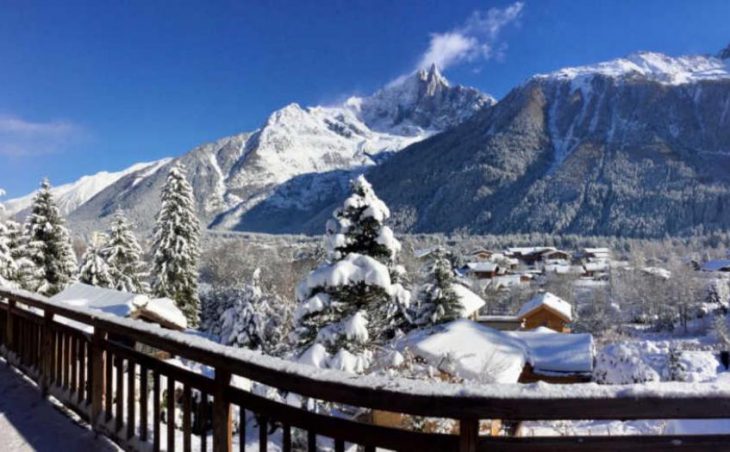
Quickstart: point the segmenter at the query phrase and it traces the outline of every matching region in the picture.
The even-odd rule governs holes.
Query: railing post
[[[227,389],[230,384],[231,378],[231,373],[225,369],[215,368],[215,382],[213,394],[213,411],[212,415],[213,427],[213,448],[214,452],[232,452],[232,426],[231,407],[226,395]]]
[[[460,420],[459,429],[460,444],[459,448],[460,452],[474,452],[477,450],[477,446],[479,433],[479,420],[476,418],[465,418]]]
[[[91,395],[90,418],[90,423],[95,430],[100,422],[99,418],[102,410],[103,399],[105,391],[104,384],[104,351],[102,346],[106,335],[98,326],[94,326],[94,331],[91,343],[91,350],[89,358],[91,362],[91,373],[90,377]]]
[[[47,308],[44,313],[44,320],[41,331],[41,360],[42,364],[41,366],[40,385],[41,393],[43,397],[47,396],[53,364],[54,357],[53,334],[51,330],[54,314],[50,311]]]
[[[8,305],[6,323],[6,335],[5,342],[8,352],[13,352],[15,347],[13,341],[14,334],[13,327],[14,324],[13,319],[13,311],[15,307],[16,303],[14,299],[8,297]]]

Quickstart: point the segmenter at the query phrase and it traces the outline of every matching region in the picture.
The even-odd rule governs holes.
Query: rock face
[[[221,229],[238,229],[248,227],[242,218],[264,200],[279,202],[296,207],[294,214],[281,216],[284,226],[271,221],[262,222],[261,228],[277,230],[295,227],[303,220],[296,217],[300,209],[315,210],[321,206],[323,191],[333,184],[346,184],[350,171],[362,171],[381,162],[403,148],[457,124],[485,106],[495,102],[492,98],[474,89],[457,86],[451,87],[435,67],[428,71],[420,71],[395,82],[367,98],[352,98],[339,106],[302,108],[295,103],[273,113],[259,130],[229,137],[198,147],[143,177],[136,174],[123,177],[71,213],[70,221],[75,230],[83,234],[102,228],[106,217],[119,208],[124,209],[142,231],[150,231],[159,205],[159,194],[170,165],[180,162],[185,165],[194,188],[199,215],[206,225]],[[277,189],[293,185],[298,190],[287,199],[276,201]]]
[[[628,57],[591,66],[571,68],[533,77],[495,105],[486,107],[458,126],[410,146],[378,166],[368,169],[368,179],[393,212],[394,227],[401,232],[437,232],[466,231],[479,233],[536,232],[592,234],[645,237],[713,231],[730,228],[730,76],[727,59],[698,56],[673,58],[654,53],[638,53]],[[330,174],[329,203],[320,199],[321,210],[298,210],[298,218],[309,218],[307,222],[284,226],[298,208],[286,202],[306,180],[293,180],[241,218],[243,229],[317,233],[342,192],[337,192],[337,174]]]
[[[707,57],[670,58],[659,54],[644,53],[595,66],[574,68],[534,77],[491,108],[486,109],[458,127],[406,149],[370,173],[370,179],[379,195],[392,207],[401,231],[451,231],[465,229],[474,232],[527,232],[531,231],[649,237],[725,229],[730,227],[730,77],[726,61]]]

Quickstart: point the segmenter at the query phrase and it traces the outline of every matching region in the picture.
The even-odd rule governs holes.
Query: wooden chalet
[[[546,327],[558,332],[562,332],[566,333],[570,332],[568,325],[572,320],[572,308],[570,304],[564,300],[548,292],[544,292],[538,294],[526,303],[518,312],[517,317],[523,321],[525,329],[532,329],[540,327]]]

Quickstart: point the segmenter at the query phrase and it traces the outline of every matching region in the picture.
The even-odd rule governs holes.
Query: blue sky
[[[534,73],[614,58],[639,50],[654,50],[670,54],[715,53],[730,42],[730,2],[722,0],[684,1],[648,1],[526,0],[520,4],[513,1],[218,1],[127,1],[123,2],[0,0],[0,184],[11,197],[33,190],[44,175],[57,185],[100,170],[119,170],[131,164],[180,154],[206,141],[259,127],[270,112],[293,101],[305,105],[337,102],[353,94],[366,94],[428,61],[439,60],[451,82],[474,86],[499,98]]]

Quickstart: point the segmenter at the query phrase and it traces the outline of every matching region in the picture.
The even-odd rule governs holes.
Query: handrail
[[[282,390],[289,391],[308,397],[375,409],[383,409],[416,415],[433,415],[436,411],[443,417],[460,418],[466,416],[489,418],[563,420],[588,418],[595,419],[673,419],[680,413],[683,418],[721,418],[730,416],[730,387],[706,383],[706,392],[698,394],[696,385],[691,383],[663,383],[651,385],[629,385],[601,386],[589,383],[562,385],[544,385],[539,383],[523,385],[463,385],[439,382],[420,382],[406,379],[375,376],[358,376],[335,370],[316,369],[309,366],[259,354],[253,351],[225,346],[201,337],[160,328],[150,328],[149,324],[93,310],[54,303],[45,297],[23,291],[0,288],[0,297],[13,298],[28,305],[102,329],[107,332],[122,335],[206,365],[227,368],[230,372]],[[601,408],[596,410],[585,406],[586,401],[596,402]],[[541,403],[522,403],[535,398]],[[656,393],[660,388],[663,392],[661,396]]]
[[[534,420],[631,419],[730,418],[730,387],[719,384],[667,383],[613,386],[604,386],[588,383],[565,385],[536,384],[488,385],[427,382],[380,376],[358,376],[334,370],[323,370],[246,350],[221,345],[196,335],[168,330],[137,320],[127,319],[92,309],[69,306],[29,292],[0,287],[0,313],[7,312],[8,328],[13,315],[17,321],[23,320],[34,329],[27,337],[30,342],[18,352],[35,354],[43,347],[55,347],[49,334],[60,334],[69,329],[56,317],[63,317],[93,328],[93,334],[67,335],[63,351],[56,359],[57,366],[85,365],[84,353],[88,351],[88,374],[91,393],[103,393],[97,376],[106,369],[105,382],[113,381],[112,369],[116,369],[116,387],[120,384],[124,371],[119,364],[103,364],[101,353],[127,360],[133,371],[135,365],[162,375],[178,376],[188,387],[185,392],[188,413],[190,409],[190,386],[214,397],[214,417],[230,420],[223,407],[233,403],[250,404],[264,413],[278,413],[282,419],[297,427],[292,417],[307,412],[243,392],[229,385],[230,375],[239,375],[260,383],[305,397],[353,406],[435,418],[451,418],[461,421],[461,438],[471,440],[459,443],[468,450],[495,445],[511,450],[525,450],[526,444],[536,444],[537,439],[499,438],[478,438],[477,420],[482,419]],[[321,424],[323,431],[334,432],[337,425],[349,426],[352,438],[366,438],[368,432],[380,432],[394,443],[412,441],[436,444],[453,444],[448,436],[410,432],[399,437],[397,429],[359,424],[354,421],[325,419],[323,415],[310,413],[310,417],[299,422],[306,426]],[[176,372],[173,366],[113,342],[105,336],[127,338],[214,368],[216,380],[184,371]],[[572,447],[580,448],[580,438],[556,440],[568,450]],[[92,422],[101,409],[101,398],[86,402],[92,404]],[[42,315],[22,310],[18,303],[42,310]],[[708,444],[717,439],[709,437],[689,444]],[[231,436],[229,429],[214,434],[214,438]],[[613,441],[594,440],[595,444],[609,446]],[[550,450],[547,441],[533,450]],[[134,372],[128,372],[129,384],[135,384]],[[41,356],[41,367],[54,365]],[[116,422],[122,422],[121,411],[117,411]],[[121,400],[116,399],[117,410],[122,410]],[[68,377],[64,373],[62,381],[64,388]],[[78,352],[82,358],[67,356]]]

